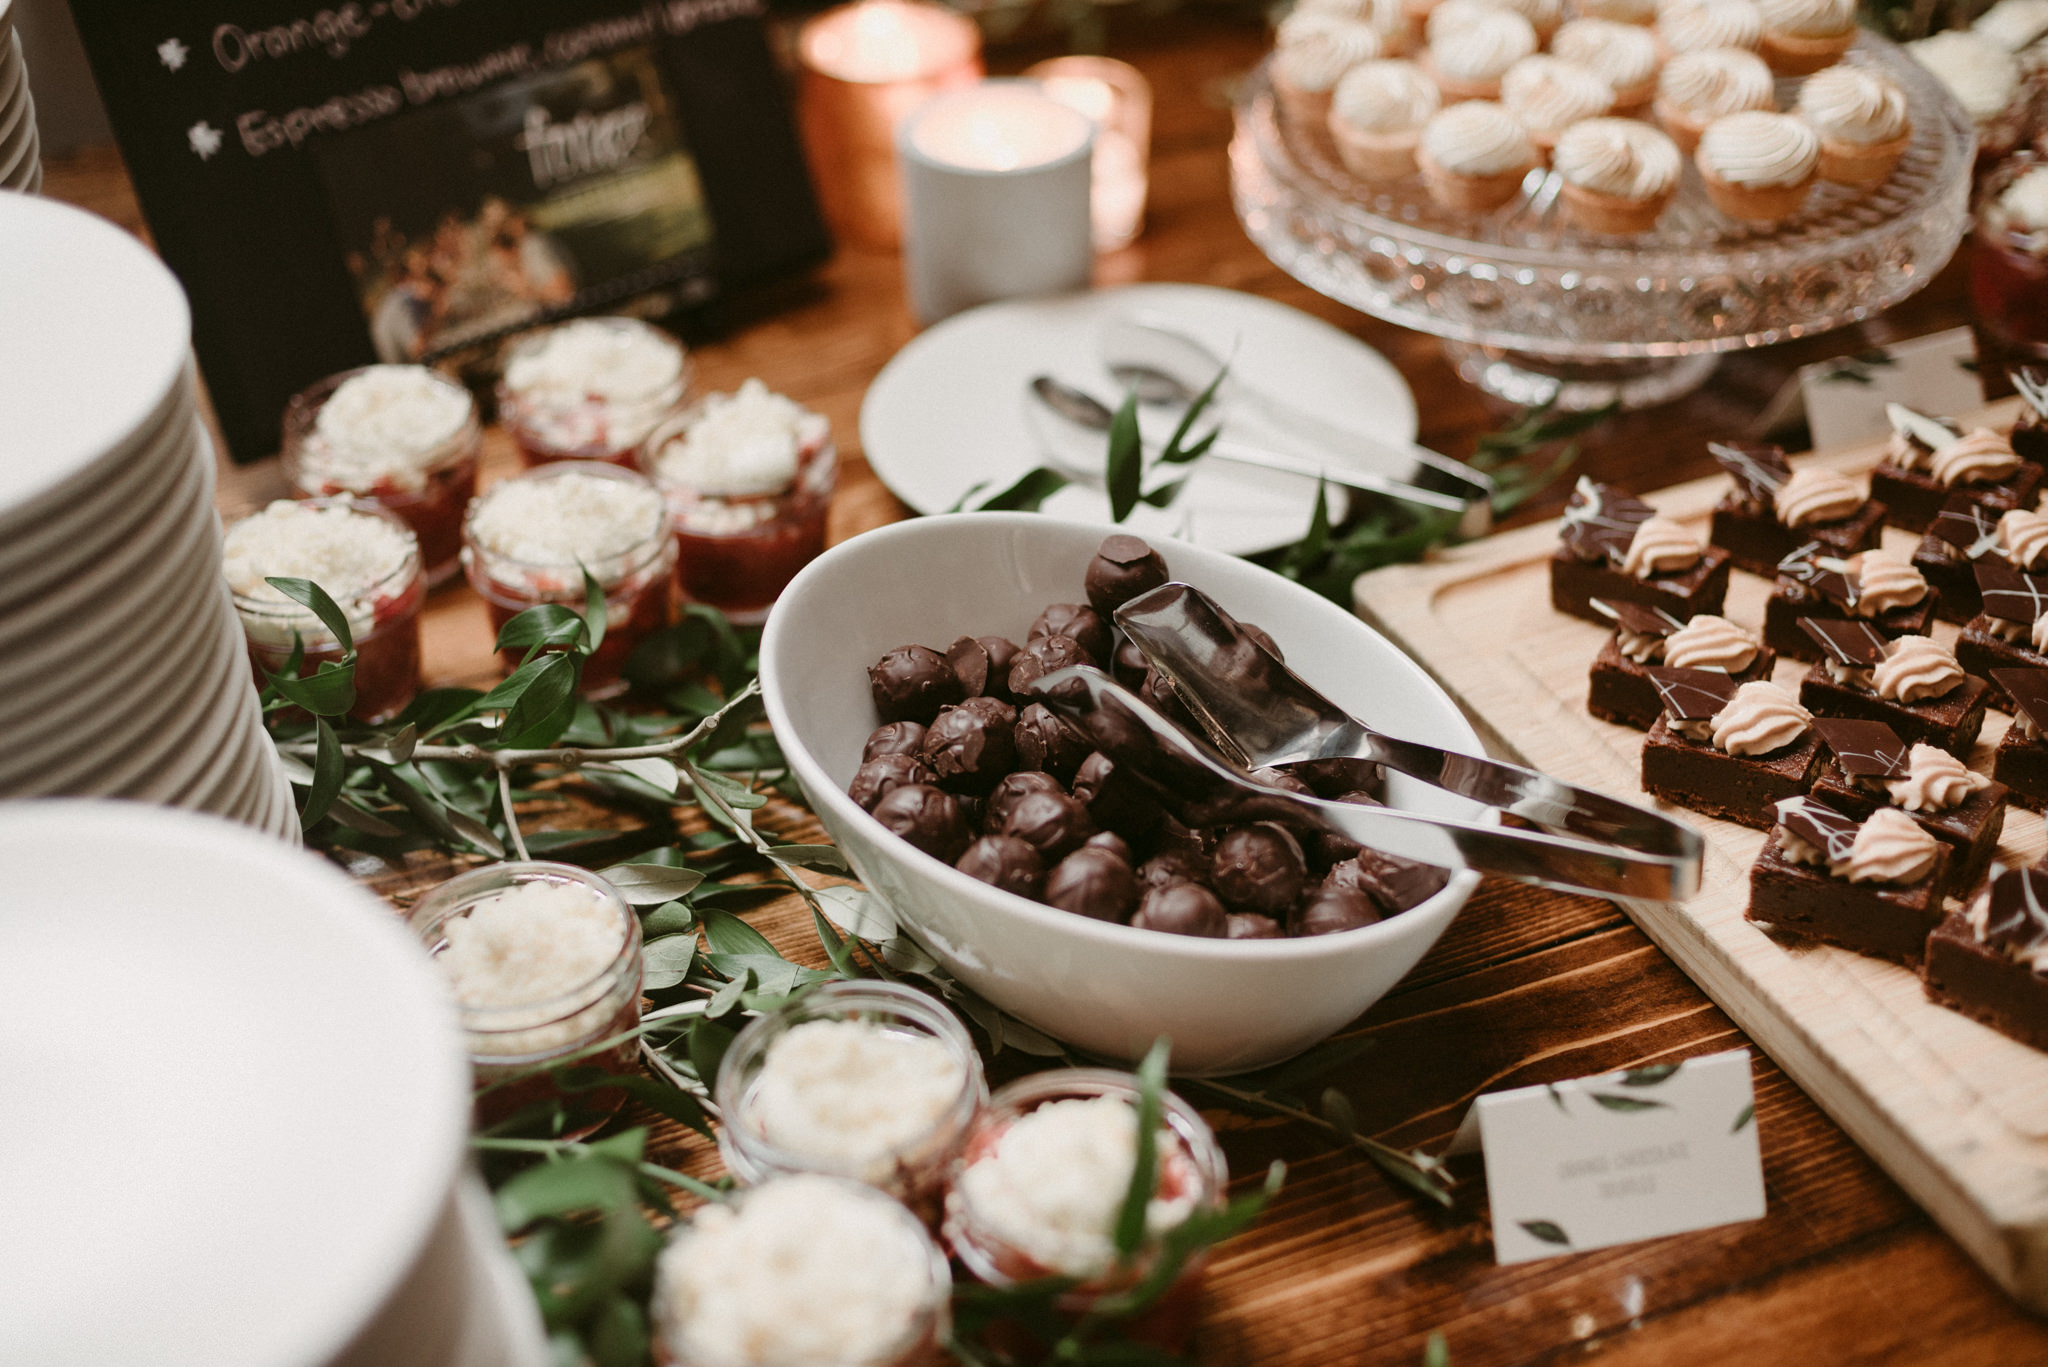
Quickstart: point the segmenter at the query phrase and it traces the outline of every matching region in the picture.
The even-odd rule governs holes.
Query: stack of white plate
[[[56,201],[0,192],[0,797],[58,795],[122,797],[215,813],[297,841],[293,795],[264,727],[238,620],[222,576],[219,521],[213,506],[214,455],[198,418],[190,360],[188,308],[179,285],[151,252],[113,224]]]
[[[212,1367],[540,1367],[548,1361],[538,1311],[492,1220],[487,1193],[463,1171],[470,1078],[455,1007],[425,951],[388,907],[325,862],[223,821],[127,803],[63,801],[0,803],[0,1033],[13,1108],[0,1136],[0,1362],[54,1367],[202,1363]]]
[[[0,189],[39,192],[44,178],[39,158],[39,137],[20,42],[13,25],[13,0],[0,0]]]

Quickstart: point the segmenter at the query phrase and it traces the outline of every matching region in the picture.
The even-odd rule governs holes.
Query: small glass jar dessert
[[[588,696],[608,696],[624,689],[621,670],[637,645],[671,618],[676,547],[660,492],[640,474],[597,462],[551,464],[494,485],[472,503],[463,530],[462,564],[470,583],[485,601],[495,630],[519,612],[545,602],[581,609],[584,602],[583,570],[587,569],[601,585],[608,608],[605,638],[585,664],[581,689]],[[508,650],[503,657],[507,669],[517,666],[521,653]]]
[[[658,1367],[937,1367],[950,1324],[951,1273],[945,1257],[919,1221],[904,1207],[864,1184],[814,1173],[777,1176],[725,1203],[704,1206],[674,1235],[656,1263],[651,1305],[653,1357]]]
[[[2021,153],[1993,172],[1976,214],[1976,229],[1971,256],[1971,300],[1978,327],[1994,342],[2005,361],[2048,360],[2048,158]]]
[[[304,578],[319,584],[346,614],[356,653],[354,718],[374,724],[401,713],[418,691],[420,679],[419,613],[426,590],[418,540],[404,522],[375,503],[345,498],[303,500],[279,500],[227,528],[223,541],[223,568],[259,679],[283,669],[297,642],[303,642],[302,676],[343,655],[340,643],[314,613],[266,583],[269,577]]]
[[[418,900],[408,920],[452,985],[477,1082],[476,1124],[488,1128],[539,1102],[566,1100],[571,1126],[558,1137],[578,1138],[599,1128],[624,1103],[624,1092],[602,1087],[565,1096],[547,1069],[554,1064],[594,1067],[611,1074],[627,1074],[634,1066],[638,1043],[629,1038],[599,1052],[583,1052],[638,1025],[643,963],[639,919],[616,889],[599,876],[574,866],[542,861],[510,861],[477,869],[448,881]]]
[[[727,1167],[740,1181],[752,1184],[779,1173],[818,1172],[864,1182],[894,1196],[936,1226],[951,1165],[963,1148],[970,1125],[989,1098],[980,1060],[967,1031],[947,1008],[923,992],[887,982],[830,983],[775,1013],[758,1017],[743,1030],[723,1057],[716,1081],[716,1099],[725,1120],[718,1142]]]
[[[1138,1079],[1110,1069],[1060,1069],[1028,1076],[998,1089],[970,1136],[946,1203],[945,1235],[953,1252],[980,1281],[999,1288],[1058,1275],[1079,1283],[1058,1302],[1063,1314],[1081,1315],[1103,1295],[1125,1289],[1144,1275],[1154,1248],[1141,1248],[1134,1267],[1117,1268],[1113,1231],[1135,1165]],[[1226,1160],[1212,1132],[1195,1109],[1171,1093],[1164,1095],[1158,1137],[1158,1180],[1147,1214],[1147,1241],[1154,1241],[1200,1209],[1219,1204],[1228,1179]],[[1203,1262],[1199,1254],[1185,1266],[1171,1289],[1132,1327],[1132,1336],[1174,1351],[1190,1338],[1199,1310]]]
[[[827,512],[836,477],[836,453],[826,420],[749,378],[734,395],[717,394],[657,429],[646,442],[641,465],[661,488],[669,506],[678,539],[681,588],[686,599],[716,607],[738,623],[760,622],[784,586],[824,548]]]
[[[463,513],[475,489],[480,430],[475,401],[461,384],[421,365],[372,365],[331,376],[296,395],[286,407],[283,422],[283,470],[293,488],[310,497],[351,495],[378,503],[402,519],[418,537],[429,583],[437,586],[457,571]]]
[[[529,466],[564,460],[598,460],[626,466],[653,428],[680,408],[687,394],[691,369],[684,346],[662,329],[630,317],[600,317],[574,320],[521,336],[507,350],[497,391],[499,418]]]

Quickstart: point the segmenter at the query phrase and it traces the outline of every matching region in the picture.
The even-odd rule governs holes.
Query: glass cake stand
[[[1882,71],[1905,92],[1913,128],[1912,142],[1888,181],[1872,189],[1818,183],[1799,214],[1774,225],[1747,225],[1719,214],[1689,162],[1678,194],[1653,231],[1628,237],[1589,233],[1566,220],[1554,172],[1533,170],[1515,200],[1486,216],[1456,214],[1435,206],[1419,178],[1371,185],[1345,170],[1325,128],[1299,126],[1281,115],[1264,65],[1247,78],[1236,105],[1231,162],[1235,209],[1250,238],[1277,264],[1321,294],[1386,320],[1439,337],[1462,378],[1518,405],[1553,400],[1560,408],[1648,407],[1680,396],[1703,383],[1723,351],[1765,345],[1853,323],[1893,305],[1923,287],[1951,257],[1966,227],[1973,132],[1966,113],[1933,76],[1895,45],[1864,33],[1844,61]],[[1779,107],[1793,108],[1801,78],[1779,79]]]

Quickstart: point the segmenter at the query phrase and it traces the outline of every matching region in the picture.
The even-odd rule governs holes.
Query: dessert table
[[[1242,1182],[1285,1158],[1289,1182],[1263,1219],[1214,1258],[1199,1357],[1213,1363],[1419,1363],[1429,1334],[1441,1330],[1458,1365],[1570,1361],[1595,1352],[1604,1363],[1998,1363],[2048,1360],[2048,1327],[2024,1314],[1760,1051],[1754,1078],[1769,1211],[1764,1220],[1509,1267],[1495,1266],[1477,1162],[1467,1164],[1458,1214],[1437,1213],[1303,1123],[1208,1109]],[[1372,1044],[1329,1079],[1351,1099],[1361,1133],[1441,1151],[1478,1092],[1682,1059],[1750,1042],[1614,904],[1489,880],[1420,968],[1349,1031]],[[1462,456],[1504,415],[1452,373],[1435,339],[1378,322],[1325,299],[1281,272],[1243,234],[1230,206],[1231,85],[1263,55],[1266,35],[1242,21],[1187,11],[1166,17],[1118,16],[1111,50],[1144,69],[1156,93],[1148,226],[1134,244],[1097,260],[1098,286],[1148,280],[1199,282],[1263,295],[1327,320],[1385,353],[1415,389],[1423,443]],[[896,255],[846,249],[808,278],[727,308],[695,355],[703,388],[728,391],[753,374],[832,420],[843,464],[828,535],[835,542],[908,515],[860,458],[857,417],[864,392],[885,362],[917,333]],[[1964,276],[1953,265],[1921,294],[1874,322],[1728,358],[1705,387],[1670,406],[1621,416],[1587,438],[1580,470],[1641,490],[1713,471],[1704,440],[1743,432],[1797,366],[1964,322]],[[483,604],[459,581],[433,595],[425,613],[426,675],[431,683],[477,683],[495,672]],[[110,147],[47,163],[47,191],[143,231],[119,156]],[[447,861],[418,855],[411,867],[353,869],[402,905],[449,873]],[[284,490],[274,462],[222,471],[222,510],[240,512]],[[715,1173],[716,1152],[678,1126],[640,1114],[654,1129],[654,1160]],[[793,896],[748,918],[791,952],[812,943],[808,916]],[[761,818],[796,840],[819,838],[802,811],[772,806]],[[508,440],[487,436],[484,478],[516,467]],[[1522,521],[1552,514],[1567,492],[1562,484],[1517,514]],[[1019,48],[997,53],[991,66],[1008,71],[1050,51]]]

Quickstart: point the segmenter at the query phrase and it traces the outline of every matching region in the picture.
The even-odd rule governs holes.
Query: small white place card
[[[1985,403],[1975,369],[1975,339],[1966,327],[1900,342],[1860,356],[1805,366],[1798,372],[1812,443],[1816,450],[1880,439],[1891,432],[1883,405],[1895,401],[1928,414],[1952,414],[1973,411]]]
[[[1511,1264],[1763,1217],[1765,1201],[1748,1051],[1736,1050],[1685,1061],[1479,1096],[1474,1106],[1487,1175],[1498,1263]]]

